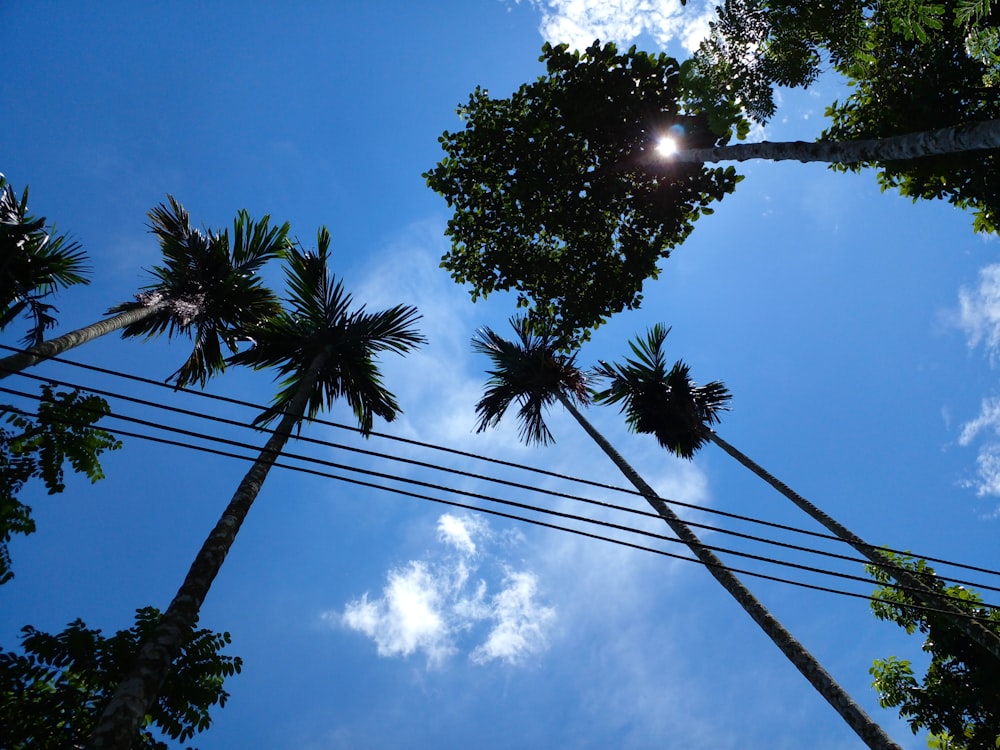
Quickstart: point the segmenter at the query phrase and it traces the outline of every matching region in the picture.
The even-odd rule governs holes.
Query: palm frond
[[[594,371],[596,377],[609,381],[608,387],[594,395],[595,403],[619,404],[629,426],[635,432],[653,434],[661,445],[681,457],[690,459],[708,439],[710,426],[719,422],[721,411],[728,409],[731,393],[720,380],[698,386],[691,380],[689,366],[679,360],[667,371],[663,346],[670,329],[657,323],[644,338],[629,343],[635,358],[627,358],[624,364],[611,364],[601,361]]]
[[[44,218],[37,218],[27,215],[28,187],[24,189],[22,197],[19,201],[12,187],[0,174],[0,331],[22,313],[30,317],[32,324],[23,341],[28,347],[43,341],[45,331],[55,326],[55,307],[41,300],[62,289],[78,284],[88,284],[90,271],[86,255],[77,242],[69,240],[65,235],[55,236],[55,226],[46,231]]]
[[[317,252],[307,252],[299,246],[290,247],[285,256],[285,272],[289,291],[286,309],[254,329],[252,347],[229,357],[229,362],[259,369],[274,368],[281,383],[273,405],[255,419],[255,424],[267,424],[280,416],[304,384],[304,377],[318,357],[327,358],[310,390],[303,417],[311,419],[339,399],[345,400],[354,413],[364,434],[371,432],[375,416],[391,421],[402,411],[393,395],[385,387],[374,355],[386,350],[404,355],[427,340],[414,328],[421,315],[412,306],[400,305],[371,314],[362,307],[352,311],[353,298],[328,270],[330,236],[325,227],[319,231]]]
[[[269,215],[255,222],[244,209],[237,213],[231,237],[229,230],[204,232],[191,226],[189,213],[169,194],[168,201],[150,210],[150,231],[158,237],[163,263],[149,269],[155,282],[143,288],[134,301],[115,306],[108,311],[114,313],[160,303],[160,313],[122,329],[122,337],[184,335],[194,339],[193,351],[183,365],[169,378],[179,387],[196,382],[203,387],[209,378],[225,369],[226,361],[222,351],[223,344],[232,354],[237,351],[239,342],[247,339],[260,323],[279,312],[280,304],[277,297],[265,287],[258,273],[264,262],[284,256],[288,246],[288,223],[272,228]]]
[[[476,406],[477,433],[497,425],[512,403],[518,403],[519,437],[527,443],[546,444],[554,440],[544,420],[545,411],[561,394],[580,403],[587,403],[589,396],[585,375],[575,364],[575,356],[560,353],[563,341],[551,335],[537,332],[527,318],[519,317],[510,320],[518,339],[514,342],[505,339],[488,327],[479,328],[472,340],[473,350],[491,359],[494,368],[487,371],[488,380],[482,397]]]

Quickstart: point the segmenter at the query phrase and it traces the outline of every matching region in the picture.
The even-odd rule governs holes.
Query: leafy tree
[[[702,45],[692,62],[704,96],[738,100],[750,116],[766,122],[775,112],[775,87],[811,85],[827,63],[854,88],[844,103],[833,102],[827,112],[833,124],[821,137],[833,141],[879,138],[1000,119],[1000,9],[989,0],[958,0],[946,3],[923,0],[831,0],[821,3],[798,0],[727,0],[720,7],[710,36]],[[995,144],[990,153],[959,153],[914,161],[869,159],[850,165],[851,170],[877,166],[882,189],[898,188],[902,194],[914,198],[940,198],[975,212],[974,229],[996,233],[1000,219],[1000,158]]]
[[[480,87],[458,111],[465,129],[440,137],[446,158],[424,175],[429,186],[443,196],[455,211],[446,228],[452,246],[441,262],[458,283],[470,283],[473,300],[497,291],[515,291],[518,306],[528,308],[532,319],[572,338],[584,335],[614,313],[639,306],[643,281],[660,273],[658,264],[689,235],[698,216],[712,213],[710,205],[732,191],[739,179],[734,169],[681,164],[653,173],[635,161],[635,155],[654,148],[658,137],[673,128],[693,147],[719,145],[727,140],[712,131],[728,132],[729,120],[715,112],[687,111],[681,106],[682,68],[673,58],[630,50],[620,54],[613,44],[595,44],[581,54],[562,46],[542,48],[547,74],[505,98],[495,99]]]
[[[0,585],[13,577],[8,544],[13,534],[29,534],[36,531],[30,507],[17,498],[22,488],[30,479],[41,479],[50,495],[64,491],[64,467],[67,462],[75,472],[82,474],[94,482],[104,477],[98,458],[104,451],[120,449],[121,444],[113,435],[93,425],[110,412],[106,401],[91,394],[84,394],[79,390],[54,392],[51,384],[42,384],[37,414],[31,415],[9,406],[0,406],[0,414],[6,414],[5,426],[0,426]]]
[[[745,467],[776,489],[800,509],[861,554],[886,575],[893,577],[916,598],[949,614],[951,627],[981,645],[1000,665],[1000,635],[965,617],[965,612],[953,602],[940,596],[928,579],[896,564],[890,555],[868,543],[789,487],[719,436],[712,427],[720,421],[721,412],[727,409],[732,395],[722,382],[715,381],[702,385],[695,384],[690,376],[690,367],[678,360],[668,370],[664,344],[670,329],[658,323],[650,329],[646,337],[629,343],[635,358],[627,358],[624,364],[611,364],[601,361],[594,374],[610,382],[608,387],[594,396],[597,403],[620,404],[629,426],[635,432],[654,435],[661,446],[682,458],[691,459],[706,442],[714,443]]]
[[[876,590],[872,609],[879,619],[894,622],[904,628],[908,634],[919,632],[924,636],[923,650],[930,660],[922,679],[918,679],[910,661],[892,657],[876,660],[871,670],[881,706],[898,709],[901,717],[909,723],[914,733],[924,730],[930,731],[929,746],[944,750],[995,750],[1000,744],[1000,667],[983,648],[956,635],[947,618],[936,611],[916,608],[920,603],[909,593],[890,586],[884,586]],[[962,609],[1000,635],[1000,611],[983,607],[979,594],[959,586],[949,586],[935,576],[934,570],[923,561],[903,556],[894,556],[895,562],[931,581],[938,592],[963,600]],[[890,583],[886,571],[878,566],[869,566],[869,571],[882,584]]]
[[[155,630],[146,638],[131,672],[122,680],[90,738],[89,748],[127,750],[197,619],[198,612],[272,466],[293,431],[341,397],[352,407],[364,435],[372,429],[374,415],[391,422],[401,410],[393,395],[383,386],[375,356],[385,351],[406,354],[425,340],[413,327],[419,316],[414,307],[401,305],[370,314],[363,308],[351,311],[352,298],[328,270],[329,232],[324,228],[319,231],[317,254],[293,248],[288,251],[286,273],[290,290],[287,309],[258,325],[252,332],[253,346],[231,357],[229,362],[259,369],[275,368],[284,380],[272,406],[254,421],[261,426],[281,419],[195,559],[183,583]]]
[[[476,405],[479,432],[498,424],[510,406],[517,402],[520,437],[528,443],[546,444],[554,439],[544,422],[544,410],[555,403],[562,404],[597,444],[718,582],[726,589],[785,655],[870,748],[899,748],[879,726],[864,712],[822,666],[752,594],[712,551],[706,548],[690,528],[670,508],[597,430],[583,416],[575,404],[586,404],[588,400],[586,377],[575,364],[575,355],[565,354],[566,341],[552,334],[538,333],[525,318],[511,320],[517,336],[517,341],[506,340],[487,327],[480,329],[473,340],[473,349],[489,357],[493,365],[483,397]]]
[[[733,104],[737,91],[709,87],[692,60],[680,65],[673,58],[595,44],[582,53],[545,45],[542,57],[549,73],[504,99],[495,99],[479,87],[459,111],[465,129],[440,137],[447,156],[425,175],[428,185],[443,196],[454,211],[445,230],[452,243],[441,264],[458,283],[469,284],[473,300],[497,291],[512,291],[534,325],[578,343],[615,312],[640,306],[644,280],[657,278],[661,261],[691,233],[695,219],[714,210],[709,205],[733,191],[740,178],[732,167],[709,169],[705,162],[759,158],[856,164],[914,164],[939,159],[989,160],[1000,145],[1000,120],[934,124],[934,130],[911,127],[892,132],[873,130],[844,142],[727,144],[729,129],[743,136],[748,125]],[[680,150],[668,159],[661,148],[669,136]]]
[[[117,305],[109,310],[115,316],[35,346],[25,352],[0,359],[0,379],[113,331],[121,330],[123,338],[142,336],[148,338],[164,333],[171,337],[182,334],[194,338],[194,348],[187,360],[171,377],[178,387],[197,382],[204,385],[209,378],[226,368],[222,345],[234,353],[245,331],[276,312],[279,306],[277,298],[263,284],[258,273],[265,263],[280,256],[287,246],[288,224],[270,228],[268,216],[255,223],[246,211],[240,211],[234,221],[232,239],[228,230],[205,233],[191,227],[188,212],[169,195],[169,205],[162,204],[150,212],[151,231],[158,236],[164,264],[150,269],[155,281],[137,295],[135,301]]]
[[[885,137],[912,131],[1000,119],[1000,7],[996,8],[983,26],[992,40],[992,53],[985,59],[971,50],[970,31],[959,21],[957,4],[943,4],[937,28],[929,27],[924,41],[891,30],[891,15],[883,8],[875,12],[870,53],[843,70],[853,84],[852,93],[842,102],[834,102],[827,111],[833,122],[822,137],[834,139]],[[879,181],[883,190],[895,188],[911,199],[943,199],[960,208],[973,210],[975,231],[995,233],[1000,231],[1000,147],[994,145],[992,152],[959,153],[918,160],[873,164],[870,160],[850,167],[855,171],[868,166],[879,166]]]
[[[41,343],[45,331],[56,324],[54,306],[42,301],[60,289],[74,285],[89,283],[86,256],[77,243],[69,241],[66,236],[53,236],[54,228],[46,231],[44,218],[37,218],[28,214],[28,187],[19,201],[13,188],[0,174],[0,330],[4,330],[14,319],[25,313],[33,323],[23,341],[28,346]]]
[[[23,654],[11,651],[0,653],[0,746],[8,750],[63,750],[81,746],[116,684],[126,673],[141,643],[153,630],[161,617],[157,609],[149,607],[137,610],[135,626],[107,638],[78,619],[55,636],[28,626],[22,629]],[[223,688],[225,678],[241,671],[242,659],[220,653],[231,641],[229,634],[200,629],[190,632],[156,702],[152,705],[133,749],[138,750],[167,750],[168,745],[156,736],[186,742],[211,724],[210,708],[215,705],[224,706],[229,695]]]

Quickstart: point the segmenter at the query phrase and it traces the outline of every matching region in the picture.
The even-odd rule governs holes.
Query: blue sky
[[[460,125],[453,111],[478,84],[501,96],[543,72],[537,58],[544,39],[585,44],[597,37],[683,55],[703,25],[703,3],[651,2],[455,0],[435,3],[198,3],[6,4],[0,11],[0,40],[8,70],[0,81],[0,169],[16,187],[31,186],[31,207],[82,243],[94,266],[94,284],[59,295],[61,332],[89,322],[148,282],[142,270],[158,261],[145,213],[172,193],[200,226],[225,227],[240,208],[287,222],[307,246],[323,223],[333,234],[335,271],[371,310],[401,303],[419,306],[429,344],[412,357],[384,360],[385,379],[406,413],[380,432],[621,486],[612,466],[566,414],[551,413],[554,447],[521,447],[513,424],[475,435],[473,410],[486,366],[467,345],[478,325],[504,330],[513,302],[501,296],[476,304],[438,268],[447,208],[419,177],[441,157],[437,136]],[[854,748],[856,737],[703,569],[691,563],[278,468],[271,475],[204,607],[202,625],[231,632],[245,672],[227,684],[233,698],[197,743],[200,748],[521,747]],[[646,287],[644,309],[615,317],[580,354],[583,364],[624,355],[627,340],[659,320],[673,326],[667,345],[699,381],[723,379],[735,396],[720,433],[868,541],[988,568],[999,567],[995,541],[1000,510],[1000,396],[995,385],[1000,341],[1000,270],[997,241],[973,235],[968,213],[879,192],[874,174],[838,175],[814,164],[743,164],[746,178]],[[92,486],[77,479],[61,497],[29,492],[39,532],[12,545],[16,578],[0,590],[0,643],[11,649],[23,624],[54,631],[77,617],[108,631],[129,626],[135,607],[167,605],[195,553],[246,469],[241,462],[125,437],[123,449],[105,459],[106,480]],[[865,601],[747,577],[744,581],[904,748],[924,747],[892,713],[879,708],[866,671],[876,657],[919,658],[919,642],[871,616]],[[587,413],[666,498],[812,529],[811,522],[712,446],[690,463],[668,457],[650,439],[629,435],[613,408]],[[630,497],[402,443],[314,424],[303,435],[627,505]],[[658,530],[643,519],[327,447],[303,444],[291,449],[323,459]],[[184,359],[184,342],[109,339],[72,352],[72,360],[160,380]],[[240,421],[250,411],[50,362],[35,373]],[[788,92],[763,138],[813,138],[823,129],[823,107],[845,92],[824,80],[810,92]],[[208,392],[265,404],[274,392],[270,374],[233,371],[209,385]],[[260,435],[114,401],[120,412],[257,444]],[[869,586],[727,557],[736,566],[868,594]],[[776,533],[684,508],[685,518],[752,533]],[[791,559],[771,548],[704,531],[713,543]],[[860,566],[818,559],[822,565],[858,575]],[[329,419],[349,423],[349,411],[337,406]],[[13,345],[23,333],[15,325],[2,341]],[[673,553],[676,544],[638,540]],[[267,277],[280,290],[280,268]]]

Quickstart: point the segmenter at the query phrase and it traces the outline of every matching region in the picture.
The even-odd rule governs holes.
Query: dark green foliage
[[[873,28],[882,32],[871,37],[872,51],[841,70],[853,83],[853,92],[843,103],[835,102],[826,110],[833,123],[821,136],[831,140],[841,140],[882,137],[1000,118],[1000,58],[996,49],[1000,48],[1000,9],[994,11],[989,22],[994,46],[991,59],[969,54],[970,31],[958,21],[953,5],[947,5],[919,37],[887,31],[893,21],[882,8],[873,15]],[[879,181],[883,189],[896,188],[911,199],[943,199],[960,208],[973,210],[975,231],[996,232],[1000,229],[1000,150],[929,157],[912,161],[880,163]],[[856,172],[872,164],[856,164],[849,167]]]
[[[375,415],[391,422],[401,410],[393,395],[383,386],[375,355],[386,350],[404,354],[425,341],[413,326],[420,317],[415,307],[400,305],[375,313],[367,313],[364,307],[351,312],[352,298],[328,271],[330,236],[325,227],[318,232],[318,252],[312,253],[293,246],[286,255],[286,275],[289,287],[288,308],[248,331],[253,343],[252,347],[231,357],[228,362],[261,369],[274,367],[284,380],[273,406],[258,417],[254,423],[266,424],[276,419],[296,394],[309,368],[324,350],[332,355],[328,365],[322,368],[310,395],[306,411],[307,418],[312,419],[322,408],[329,408],[336,399],[344,398],[353,410],[364,433],[370,432]]]
[[[4,329],[21,314],[28,316],[33,323],[23,341],[26,347],[42,342],[46,330],[55,326],[55,306],[42,301],[60,289],[77,284],[89,284],[86,256],[77,242],[71,242],[64,236],[53,236],[55,229],[45,230],[45,219],[28,215],[28,187],[19,201],[10,183],[0,174],[0,330]]]
[[[824,2],[804,2],[800,0],[726,0],[718,8],[711,35],[703,42],[693,60],[695,71],[707,81],[708,88],[736,98],[751,117],[762,122],[770,119],[775,111],[775,86],[808,86],[818,78],[825,60],[840,66],[854,56],[864,43],[865,0],[828,0]]]
[[[30,507],[20,502],[16,497],[26,482],[33,478],[41,479],[50,495],[64,491],[64,466],[68,462],[73,471],[84,475],[93,482],[105,477],[98,459],[104,451],[118,449],[122,445],[109,432],[92,426],[111,411],[106,402],[97,396],[85,394],[78,390],[54,392],[51,385],[43,384],[37,414],[30,415],[8,406],[0,406],[0,414],[6,414],[6,426],[0,428],[0,583],[5,583],[13,577],[7,545],[13,534],[31,534],[35,529]]]
[[[0,744],[4,750],[61,750],[82,746],[107,699],[126,673],[140,646],[161,618],[156,608],[137,609],[135,626],[107,638],[77,619],[58,635],[45,634],[29,626],[22,629],[22,653],[0,653]],[[215,705],[224,706],[229,694],[222,688],[225,678],[241,671],[241,658],[224,655],[220,651],[231,642],[229,634],[200,629],[192,632],[164,685],[134,748],[141,750],[166,750],[168,745],[156,736],[186,742],[211,724],[209,709]]]
[[[1000,8],[988,0],[960,0],[945,3],[922,0],[830,0],[821,3],[802,0],[727,0],[720,9],[710,37],[697,52],[693,69],[707,81],[707,86],[739,100],[748,114],[764,122],[774,114],[775,86],[809,86],[828,65],[845,77],[854,90],[843,103],[834,102],[827,111],[834,124],[820,137],[836,141],[877,138],[931,130],[1000,118]],[[854,170],[876,165],[883,189],[896,188],[910,198],[940,198],[975,212],[974,229],[994,233],[1000,225],[1000,153],[989,151],[887,163],[851,165]]]
[[[565,341],[550,333],[536,333],[528,320],[524,316],[510,320],[518,339],[512,342],[503,338],[486,326],[478,330],[472,341],[473,350],[489,357],[495,367],[487,372],[489,376],[484,394],[475,407],[478,418],[477,433],[498,424],[512,402],[519,403],[518,417],[520,438],[527,443],[546,444],[554,440],[544,421],[544,410],[558,400],[560,394],[583,404],[589,401],[586,378],[575,362],[575,355],[560,353],[565,347]]]
[[[660,445],[681,457],[690,459],[708,439],[707,434],[710,425],[718,423],[720,411],[726,409],[731,395],[722,382],[714,381],[698,387],[691,379],[688,366],[681,361],[675,362],[669,371],[663,346],[670,329],[658,323],[648,331],[646,338],[628,342],[636,359],[627,358],[624,365],[600,362],[594,373],[599,377],[611,380],[609,387],[595,395],[595,402],[609,404],[619,403],[629,426],[635,432],[655,435]]]
[[[909,723],[914,733],[925,730],[932,735],[930,745],[945,750],[995,750],[1000,744],[1000,667],[988,651],[970,640],[949,622],[949,615],[908,607],[920,603],[908,592],[891,585],[890,573],[880,566],[867,566],[868,571],[883,587],[876,590],[872,609],[879,619],[895,622],[911,634],[918,632],[924,636],[923,650],[931,659],[922,680],[916,677],[911,662],[893,657],[876,660],[870,671],[882,706],[899,708],[900,716]],[[925,561],[889,554],[895,563],[921,575],[936,593],[965,600],[957,605],[965,612],[978,618],[988,628],[1000,634],[1000,611],[980,606],[979,595],[960,586],[947,585],[935,576],[934,571]]]
[[[115,306],[108,312],[118,312],[164,304],[160,312],[123,329],[122,337],[186,334],[194,339],[194,350],[182,367],[171,376],[179,388],[196,382],[204,386],[208,379],[225,368],[222,344],[235,353],[239,342],[246,339],[246,330],[279,311],[279,301],[263,284],[257,273],[267,261],[280,257],[288,247],[288,224],[270,228],[268,216],[255,223],[246,211],[240,211],[234,221],[232,239],[228,230],[205,233],[191,227],[188,213],[172,196],[168,196],[169,205],[162,204],[150,212],[151,230],[159,238],[164,264],[150,269],[156,280],[136,296],[136,301]]]
[[[682,108],[682,69],[674,58],[595,44],[581,54],[562,46],[542,48],[547,74],[507,98],[495,99],[480,87],[458,111],[466,127],[439,138],[447,156],[425,175],[429,186],[446,198],[454,213],[447,226],[452,247],[441,263],[458,283],[470,283],[473,300],[496,291],[515,290],[519,307],[526,307],[537,330],[549,330],[566,339],[584,338],[611,314],[640,305],[643,280],[657,277],[659,262],[689,235],[698,216],[712,212],[708,205],[732,191],[739,178],[733,169],[678,164],[655,173],[643,167],[661,136],[673,131],[690,148],[724,144],[731,122],[710,122],[709,113]]]

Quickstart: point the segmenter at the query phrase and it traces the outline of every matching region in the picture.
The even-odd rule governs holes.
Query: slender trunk
[[[83,344],[142,320],[158,312],[166,303],[162,301],[150,306],[135,308],[47,341],[21,352],[0,359],[0,379],[21,371],[38,363],[45,359],[56,356]]]
[[[878,548],[869,544],[790,488],[747,456],[710,430],[706,429],[704,435],[745,467],[769,484],[807,514],[836,536],[849,544],[873,564],[887,571],[899,584],[910,589],[925,604],[943,610],[949,617],[950,623],[989,652],[995,658],[1000,659],[1000,635],[986,628],[979,622],[968,618],[967,614],[929,588],[920,578],[895,563]]]
[[[869,748],[901,750],[872,718],[867,715],[823,667],[780,623],[751,593],[714,553],[704,547],[692,530],[681,520],[599,432],[593,427],[563,394],[559,394],[559,400],[664,520],[674,533],[688,546],[709,572],[734,598],[814,687],[833,707]]]
[[[743,143],[712,148],[680,150],[671,156],[656,159],[656,164],[667,165],[672,161],[690,163],[730,161],[744,161],[752,159],[787,160],[849,164],[862,162],[906,160],[929,156],[969,151],[1000,148],[1000,119],[981,122],[935,130],[874,139],[837,142],[826,141],[806,142],[779,142]]]
[[[230,502],[194,560],[183,583],[153,632],[141,647],[131,673],[120,683],[94,728],[87,745],[90,750],[128,750],[132,745],[150,708],[157,698],[160,689],[182,647],[184,641],[196,624],[200,609],[271,467],[281,452],[293,429],[303,416],[313,384],[330,355],[325,351],[312,362],[295,397],[289,404],[280,423],[241,482]]]

